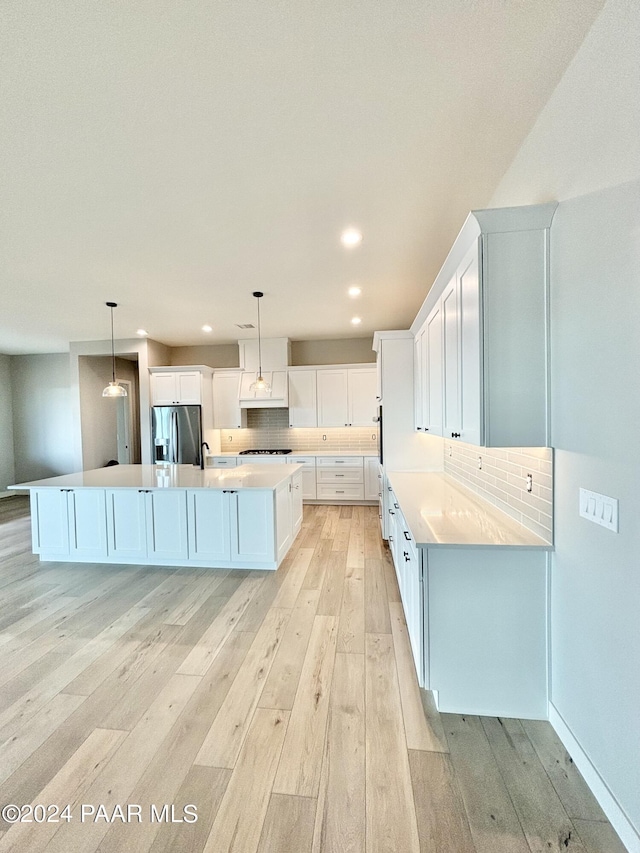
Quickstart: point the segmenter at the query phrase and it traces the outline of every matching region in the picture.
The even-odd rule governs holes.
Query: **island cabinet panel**
[[[147,555],[169,560],[187,559],[188,554],[187,521],[187,511],[186,492],[182,490],[162,490],[155,489],[146,493],[145,498],[147,545]]]
[[[217,490],[193,490],[188,492],[188,529],[189,551],[190,557],[200,560],[225,562],[231,559],[230,507],[227,493]]]
[[[106,490],[107,512],[107,539],[109,556],[124,559],[133,559],[146,558],[147,554],[146,519],[146,493],[141,490],[123,488]]]
[[[67,492],[69,524],[69,552],[87,560],[104,558],[107,554],[106,507],[105,491],[98,489],[80,489]]]
[[[59,554],[67,554],[69,550],[69,536],[67,492],[59,489],[36,489],[31,491],[32,533],[32,545],[34,553]]]
[[[231,531],[231,559],[238,562],[255,563],[273,562],[275,558],[274,496],[272,491],[246,490],[231,493],[230,511]]]

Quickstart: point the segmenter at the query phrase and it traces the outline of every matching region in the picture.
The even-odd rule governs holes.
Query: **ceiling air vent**
[[[245,324],[235,324],[237,328],[244,329],[254,329],[255,327],[253,324],[249,323]]]

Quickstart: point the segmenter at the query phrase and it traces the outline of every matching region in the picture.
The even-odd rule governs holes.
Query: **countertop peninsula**
[[[552,550],[553,546],[512,518],[463,486],[450,476],[439,472],[392,472],[387,473],[388,481],[418,547],[429,548],[519,548]]]

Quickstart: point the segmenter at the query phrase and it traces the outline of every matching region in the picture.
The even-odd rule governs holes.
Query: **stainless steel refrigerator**
[[[202,436],[201,417],[201,406],[178,405],[176,406],[158,406],[152,407],[152,452],[155,462],[169,462],[174,463],[200,465]]]

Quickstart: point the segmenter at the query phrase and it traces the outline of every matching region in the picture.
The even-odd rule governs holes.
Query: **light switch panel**
[[[580,516],[585,518],[599,525],[618,533],[618,500],[614,498],[580,488],[579,492]]]

